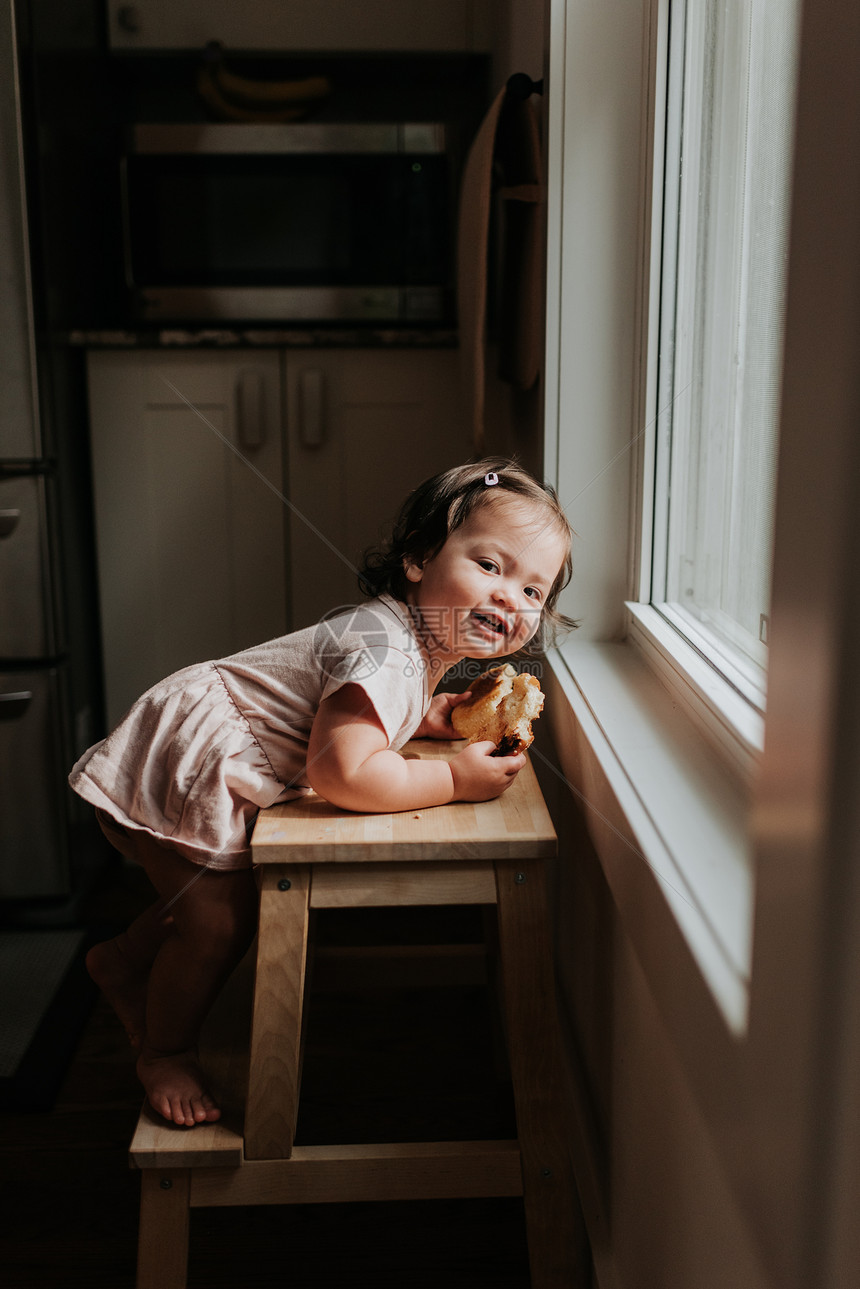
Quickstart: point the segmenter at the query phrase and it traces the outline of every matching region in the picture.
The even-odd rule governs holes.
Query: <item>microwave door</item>
[[[131,155],[126,160],[124,197],[127,271],[138,311],[145,319],[348,321],[404,322],[443,321],[449,308],[450,247],[447,157],[433,154],[413,156],[394,151],[388,154],[264,153],[260,154],[178,153]]]

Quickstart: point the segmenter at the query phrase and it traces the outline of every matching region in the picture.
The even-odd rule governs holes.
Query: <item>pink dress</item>
[[[258,809],[310,792],[305,766],[311,726],[321,701],[349,682],[361,686],[383,727],[391,748],[398,749],[411,737],[429,707],[428,656],[405,605],[386,595],[340,612],[321,623],[219,660],[187,667],[154,686],[135,703],[109,737],[89,749],[74,766],[69,781],[73,789],[122,828],[149,834],[198,864],[226,870],[250,865],[249,834]]]

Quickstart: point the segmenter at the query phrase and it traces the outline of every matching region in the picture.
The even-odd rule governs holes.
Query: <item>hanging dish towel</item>
[[[543,225],[546,199],[538,119],[533,101],[511,95],[506,88],[499,93],[485,116],[467,157],[461,189],[458,234],[458,306],[461,361],[476,455],[485,452],[485,384],[488,257],[492,196],[497,193],[502,203],[499,233],[501,270],[497,324],[500,377],[521,390],[532,388],[541,371],[543,334]]]

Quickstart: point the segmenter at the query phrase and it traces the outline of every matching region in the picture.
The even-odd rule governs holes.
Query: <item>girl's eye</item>
[[[495,562],[489,559],[480,559],[476,562],[486,571],[491,572],[499,572],[498,566]]]
[[[530,598],[541,599],[541,593],[539,589],[534,587],[525,587],[525,594]]]

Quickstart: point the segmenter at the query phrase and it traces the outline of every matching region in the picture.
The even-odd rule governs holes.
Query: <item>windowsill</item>
[[[575,639],[548,655],[552,675],[558,686],[548,707],[565,771],[584,805],[594,843],[615,901],[633,940],[667,989],[675,988],[679,960],[693,960],[732,1035],[741,1036],[746,1029],[751,966],[754,884],[747,830],[747,794],[743,776],[731,770],[726,760],[704,738],[696,720],[665,688],[637,650],[628,644],[597,644]]]

